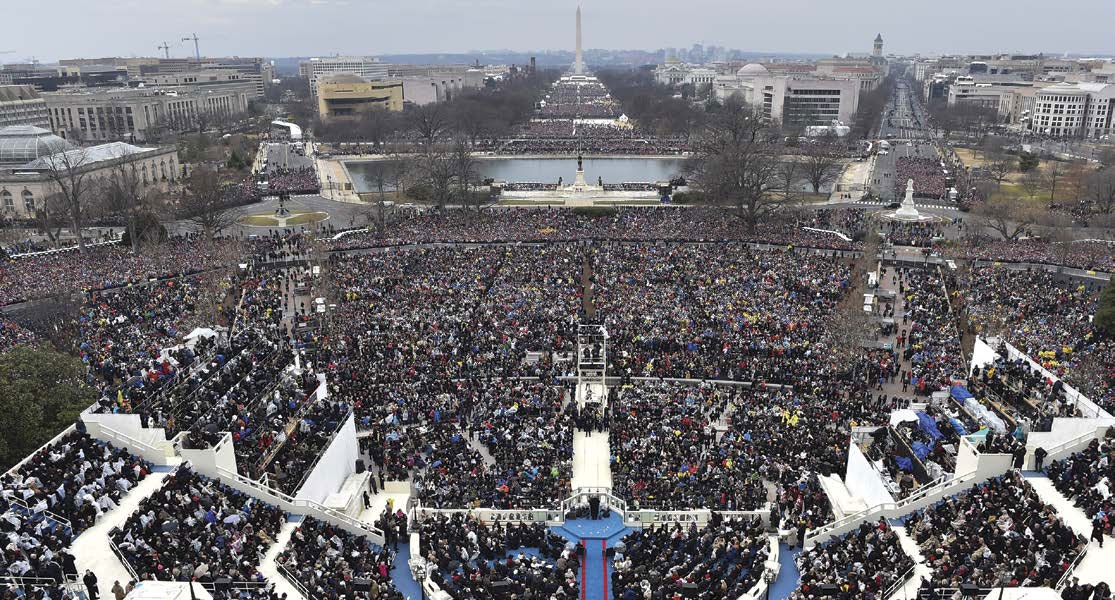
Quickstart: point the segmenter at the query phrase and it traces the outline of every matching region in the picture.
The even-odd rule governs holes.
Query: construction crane
[[[156,47],[165,51],[165,58],[169,59],[169,46],[166,41],[163,41],[162,45]]]
[[[195,48],[195,56],[197,61],[200,62],[200,55],[198,43],[199,39],[194,32],[191,37],[183,37],[181,41],[193,41]]]

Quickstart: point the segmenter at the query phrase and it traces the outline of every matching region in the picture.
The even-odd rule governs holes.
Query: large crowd
[[[453,598],[484,600],[504,598],[525,598],[572,600],[580,595],[579,577],[583,556],[568,542],[539,523],[502,525],[484,523],[470,516],[458,513],[424,518],[420,526],[420,554],[429,566],[430,579]]]
[[[946,177],[939,160],[935,158],[917,157],[899,157],[896,161],[896,173],[894,183],[896,196],[900,198],[904,196],[908,180],[913,180],[914,192],[915,197],[939,199],[944,198],[946,191]]]
[[[1052,462],[1047,468],[1047,472],[1055,487],[1068,499],[1081,509],[1092,522],[1093,530],[1091,536],[1102,544],[1104,535],[1115,535],[1115,430],[1109,429],[1104,439],[1092,440],[1088,447],[1064,459]]]
[[[871,600],[884,600],[884,593],[903,580],[914,565],[913,561],[902,549],[897,534],[885,519],[877,522],[864,522],[856,529],[841,538],[802,552],[796,560],[801,575],[798,588],[789,596],[793,600],[803,600],[826,597],[842,599],[861,598]]]
[[[911,515],[907,520],[907,530],[919,547],[932,571],[932,584],[939,588],[957,588],[962,584],[973,584],[980,588],[1003,587],[1054,586],[1083,549],[1084,541],[1049,506],[1043,503],[1034,489],[1017,470],[1007,474],[977,485],[966,492]]]
[[[744,519],[726,518],[714,512],[707,526],[700,530],[695,524],[643,529],[632,533],[624,539],[624,547],[616,552],[611,577],[611,586],[614,600],[627,600],[650,597],[673,598],[677,597],[711,599],[739,598],[750,591],[761,581],[769,549],[768,537],[760,519]]]
[[[1079,280],[1040,270],[1015,270],[993,267],[973,268],[966,276],[963,283],[967,293],[965,307],[968,317],[968,327],[975,333],[1003,338],[1050,372],[1079,388],[1083,393],[1105,409],[1115,408],[1115,374],[1109,367],[1115,363],[1115,341],[1099,332],[1090,319],[1095,312],[1101,284],[1088,280]],[[1005,360],[1000,364],[1015,371],[1014,380],[1024,395],[1047,399],[1054,393],[1054,382],[1022,365],[1007,365]],[[1043,411],[1054,416],[1062,416],[1062,408]],[[1060,389],[1057,396],[1064,397]]]
[[[817,477],[842,472],[853,427],[885,423],[893,404],[870,388],[899,378],[923,397],[971,375],[972,391],[1021,407],[1034,401],[1048,405],[1033,416],[1039,431],[1050,417],[1076,414],[1052,383],[1022,364],[1006,361],[969,375],[963,365],[955,314],[1015,331],[1009,338],[1071,383],[1083,359],[1110,361],[1111,347],[1093,332],[1087,319],[1098,290],[1069,286],[1047,274],[977,270],[956,280],[948,271],[914,268],[889,271],[907,307],[893,317],[899,343],[887,351],[849,352],[832,333],[845,299],[857,289],[851,262],[837,253],[858,245],[803,226],[854,235],[867,227],[864,210],[813,211],[750,232],[712,209],[622,209],[602,218],[549,210],[426,213],[397,224],[387,239],[359,233],[339,238],[334,248],[373,248],[364,254],[336,254],[321,265],[321,288],[310,269],[285,263],[306,257],[308,237],[254,241],[247,267],[229,275],[197,275],[147,284],[143,279],[227,263],[229,253],[198,254],[198,240],[172,240],[164,257],[136,259],[123,248],[55,255],[37,267],[94,283],[77,320],[78,350],[101,394],[96,410],[139,414],[144,424],[182,437],[183,448],[212,448],[230,432],[240,473],[294,495],[351,412],[380,481],[408,481],[423,506],[449,508],[553,508],[571,494],[574,429],[609,431],[615,492],[636,508],[768,509],[783,528],[805,532],[833,515]],[[262,581],[257,562],[285,515],[183,467],[112,538],[142,579]],[[117,502],[150,468],[140,460],[75,433],[4,481],[4,507],[14,531],[47,538],[53,556]],[[760,576],[765,543],[757,524],[723,521],[698,534],[680,528],[635,539],[616,561],[616,595],[694,583],[709,597],[749,589]],[[532,527],[494,531],[462,520],[430,531],[445,540],[425,548],[444,587],[479,597],[502,578],[523,589],[542,585],[559,598],[576,590],[576,552]],[[365,572],[389,598],[392,553],[308,520],[285,567],[300,584],[331,595]],[[844,550],[870,557],[850,571],[833,567],[841,557],[831,545],[808,556],[801,593],[832,584],[848,594],[875,594],[892,585],[903,558],[891,552],[893,532],[871,524]],[[1057,579],[1053,558],[1068,558],[1062,527],[1009,529],[1010,543],[936,583],[1009,581]],[[620,379],[601,414],[578,411],[563,377],[573,373],[577,324],[591,318],[607,326],[609,373]],[[949,470],[942,449],[975,424],[929,407],[926,422],[894,428],[924,466]],[[1105,445],[1068,463],[1073,494],[1092,514],[1108,514],[1101,488],[1110,450]],[[957,519],[940,517],[938,506],[915,518],[911,531],[934,543],[934,568],[969,548],[934,534]],[[17,547],[5,551],[5,568],[38,573],[55,567]],[[327,325],[291,330],[314,322],[305,301],[321,292],[331,304]],[[1010,532],[1024,538],[1043,535],[1060,543],[1058,557],[1015,541]],[[3,321],[0,338],[21,345],[32,335]],[[121,259],[122,271],[91,269],[84,280],[82,264]],[[527,242],[402,248],[386,246],[438,242]],[[27,277],[21,260],[1,263],[0,274]],[[907,472],[894,454],[887,466],[902,488]],[[724,382],[684,385],[652,380],[675,377]],[[994,450],[1016,451],[1012,436],[996,436]],[[936,229],[893,231],[916,238],[936,235]],[[184,335],[205,324],[222,326],[186,340]],[[1001,498],[1017,485],[987,484]],[[1031,575],[1021,565],[1036,552],[1040,555]],[[1027,495],[1019,503],[1040,511]]]
[[[287,515],[282,510],[259,501],[223,484],[199,475],[190,463],[185,463],[167,477],[163,486],[149,498],[145,499],[122,526],[110,533],[110,537],[139,578],[144,580],[213,582],[221,577],[236,582],[264,581],[258,566],[266,550],[274,541]]]
[[[134,254],[130,248],[120,245],[89,247],[84,254],[76,250],[0,261],[0,305],[69,293],[107,289],[145,282],[149,279],[163,278],[213,269],[228,264],[231,241],[207,242],[191,238],[176,238]]]
[[[306,517],[291,536],[290,541],[276,560],[281,572],[296,589],[304,590],[308,598],[331,598],[354,597],[359,593],[354,585],[359,579],[366,583],[368,597],[379,600],[402,600],[403,596],[395,587],[390,575],[397,557],[393,550],[377,546],[365,537],[358,536],[312,517]]]

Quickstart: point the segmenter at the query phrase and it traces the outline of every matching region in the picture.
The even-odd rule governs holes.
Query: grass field
[[[244,225],[263,227],[288,227],[307,224],[322,221],[328,218],[328,213],[319,211],[315,212],[307,211],[292,211],[291,216],[287,217],[284,224],[282,219],[274,216],[261,214],[244,216],[237,220],[239,224]]]

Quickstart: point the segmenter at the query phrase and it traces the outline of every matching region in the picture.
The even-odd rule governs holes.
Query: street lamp
[[[767,584],[765,596],[766,600],[770,600],[771,592],[771,588],[776,578],[775,572],[772,569],[768,568],[763,572],[763,581]]]

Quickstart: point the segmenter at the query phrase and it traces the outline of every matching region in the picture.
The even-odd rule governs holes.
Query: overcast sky
[[[172,56],[193,55],[193,45],[179,40],[196,31],[203,55],[278,56],[452,52],[486,49],[536,50],[573,48],[575,0],[36,0],[0,0],[0,52],[0,60],[11,63],[33,56],[44,62],[69,57],[133,56],[161,54],[155,47],[169,41]],[[1100,0],[938,0],[584,0],[584,35],[586,48],[648,49],[704,43],[762,52],[844,53],[869,51],[875,33],[883,33],[888,53],[1025,52],[1115,54],[1115,39],[1110,29],[1115,20],[1115,0]]]

